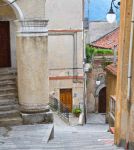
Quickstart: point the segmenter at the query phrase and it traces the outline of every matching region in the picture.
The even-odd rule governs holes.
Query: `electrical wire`
[[[5,4],[0,5],[0,7],[4,7],[12,4],[18,0],[13,0],[12,2]]]

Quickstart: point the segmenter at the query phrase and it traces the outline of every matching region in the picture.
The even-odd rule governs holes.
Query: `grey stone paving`
[[[27,127],[14,127],[14,133],[12,129],[8,128],[0,128],[0,150],[122,150],[121,148],[117,148],[114,144],[113,137],[113,135],[108,132],[107,133],[108,127],[108,125],[104,124],[88,124],[84,126],[70,126],[65,123],[56,115],[54,115],[55,121],[55,125],[54,123],[55,129],[55,138],[47,143],[42,139],[45,139],[46,135],[45,126],[41,125],[35,125],[32,129],[32,125],[27,132]]]
[[[7,150],[11,149],[15,150],[28,149],[32,149],[32,147],[40,148],[40,146],[45,145],[48,141],[53,125],[52,124],[48,125],[43,125],[40,124],[36,125],[27,125],[19,126],[9,127],[3,128],[5,127],[0,128],[0,150]]]
[[[105,118],[105,114],[94,113],[91,113],[87,114],[87,123],[90,124],[105,124],[105,120],[106,122]]]

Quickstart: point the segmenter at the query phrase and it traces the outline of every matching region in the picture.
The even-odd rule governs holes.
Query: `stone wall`
[[[96,83],[97,78],[98,80],[98,76],[102,74],[103,75],[105,75],[105,73],[101,65],[100,66],[100,62],[99,64],[95,64],[94,68],[93,68],[92,72],[88,73],[87,76],[87,112],[89,113],[98,112],[98,106],[99,98],[98,98],[100,90],[102,89],[101,86],[101,85],[105,85],[105,80],[100,80],[100,85],[97,86]]]

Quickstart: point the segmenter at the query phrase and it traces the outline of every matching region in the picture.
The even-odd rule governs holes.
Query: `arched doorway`
[[[99,93],[99,99],[98,112],[101,113],[106,113],[106,87],[105,87],[101,89]]]
[[[0,1],[0,34],[0,68],[7,67],[17,68],[16,67],[16,27],[14,21],[14,20],[19,19],[23,19],[23,15],[17,4],[15,2],[11,3],[10,0],[2,0],[4,1]]]
[[[2,23],[7,21],[9,23],[10,33],[9,38],[10,36],[10,54],[11,63],[10,68],[5,68],[0,70],[0,74],[1,80],[7,80],[8,78],[8,82],[3,81],[6,88],[2,89],[1,96],[0,97],[4,103],[5,107],[10,103],[6,103],[6,100],[12,104],[11,101],[15,104],[19,102],[21,112],[24,112],[31,115],[32,111],[34,114],[36,113],[49,111],[48,104],[49,97],[48,93],[49,93],[48,70],[48,58],[47,60],[48,54],[47,43],[48,35],[47,24],[48,20],[40,18],[43,18],[39,13],[39,19],[35,19],[37,15],[32,14],[31,16],[31,11],[27,11],[26,7],[24,5],[24,1],[4,0],[0,2],[1,7],[0,12],[0,20]],[[9,87],[9,79],[14,81],[10,81],[11,86],[15,87]],[[40,9],[41,4],[37,2]],[[22,13],[25,12],[25,18]],[[32,5],[36,6],[36,2]],[[21,12],[20,8],[22,8],[22,12]],[[17,62],[17,65],[13,64]],[[3,94],[5,99],[3,100]],[[15,109],[19,109],[16,106]],[[29,4],[27,1],[26,5]],[[33,8],[32,12],[34,11],[34,7]],[[29,18],[26,16],[29,15]],[[2,84],[1,88],[3,88]],[[38,11],[38,6],[37,9]],[[18,68],[16,69],[13,68]]]

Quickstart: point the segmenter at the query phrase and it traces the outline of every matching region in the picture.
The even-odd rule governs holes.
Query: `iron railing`
[[[56,98],[52,96],[49,96],[49,105],[54,112],[55,110],[58,114],[64,121],[69,123],[69,111],[70,109],[64,104],[59,100]]]
[[[115,120],[115,116],[116,102],[116,98],[113,96],[110,97],[110,102],[109,107],[110,105],[109,119],[109,124],[112,128],[114,126]]]
[[[110,112],[113,116],[115,119],[115,112],[116,102],[116,98],[113,96],[111,96],[110,99]]]

